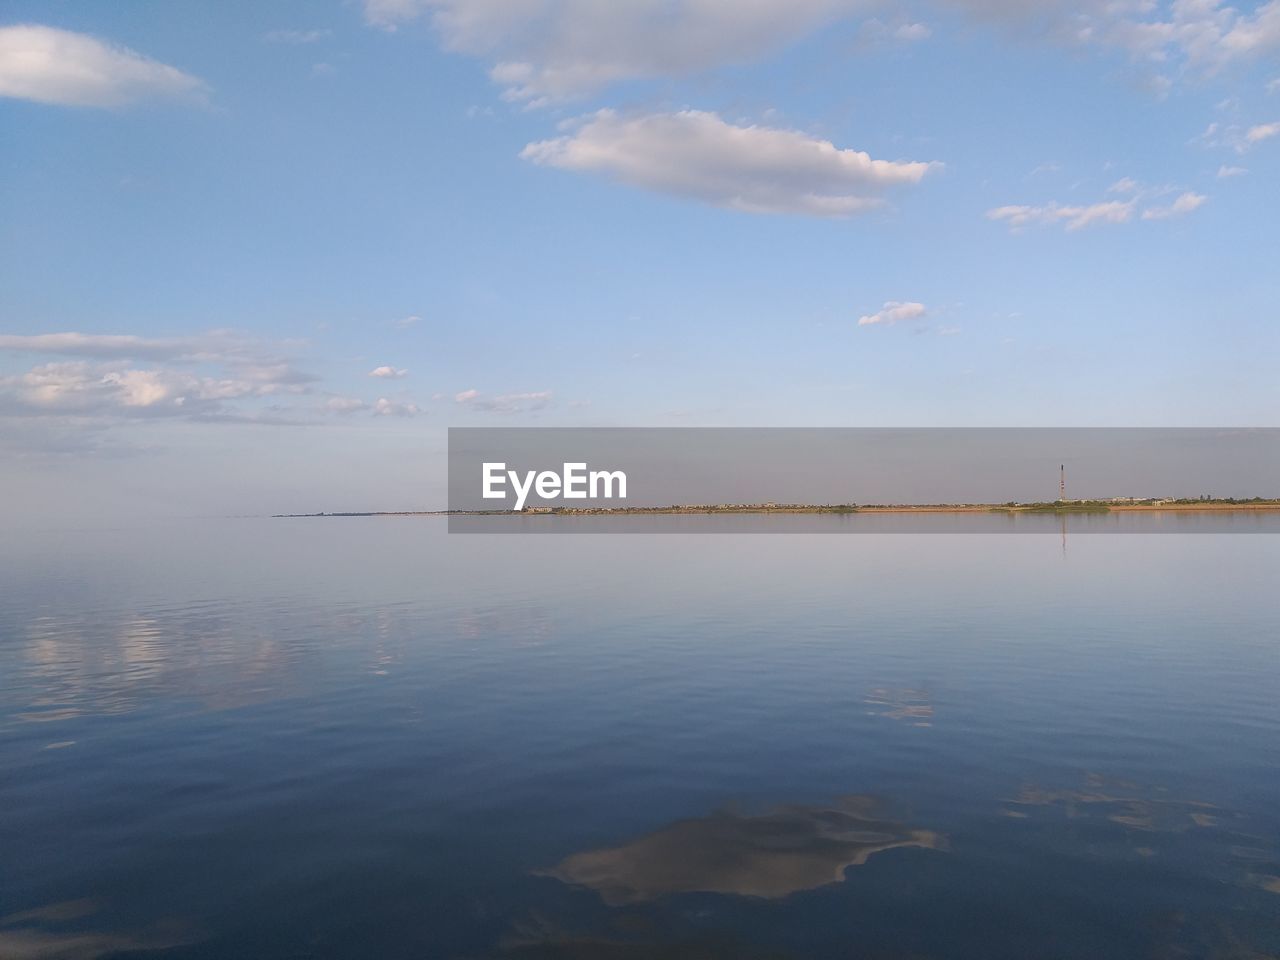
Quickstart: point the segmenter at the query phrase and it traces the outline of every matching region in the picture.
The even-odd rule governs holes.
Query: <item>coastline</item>
[[[1202,513],[1280,511],[1280,500],[1235,502],[1103,503],[1096,502],[1032,504],[907,504],[862,506],[844,505],[766,504],[596,508],[535,508],[518,511],[508,510],[481,511],[471,510],[330,512],[272,515],[272,519],[336,517],[487,516],[549,517],[711,515],[810,514],[852,515],[857,514],[940,514],[1019,513],[1065,515],[1141,512]]]

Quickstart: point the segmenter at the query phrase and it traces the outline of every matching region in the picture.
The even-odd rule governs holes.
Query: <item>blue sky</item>
[[[0,478],[35,515],[51,511],[208,513],[441,506],[448,425],[1276,425],[1280,224],[1280,3],[998,0],[751,0],[371,0],[327,4],[7,3],[0,17],[0,206]]]

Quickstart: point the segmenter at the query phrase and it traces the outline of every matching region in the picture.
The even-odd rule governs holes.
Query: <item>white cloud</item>
[[[83,360],[46,363],[17,376],[0,377],[0,408],[8,413],[77,415],[76,416],[228,418],[234,411],[226,405],[230,401],[270,396],[281,392],[302,393],[308,388],[295,383],[260,379],[208,376],[172,368],[136,368],[124,363],[91,363]]]
[[[1236,166],[1221,165],[1218,170],[1216,175],[1219,179],[1223,179],[1241,176],[1247,174],[1248,170],[1242,167]]]
[[[895,43],[903,44],[919,42],[932,37],[932,30],[927,24],[908,20],[901,20],[886,22],[876,18],[863,21],[858,32],[861,47],[866,48]]]
[[[1204,195],[1191,192],[1184,192],[1170,205],[1158,207],[1152,207],[1143,211],[1142,219],[1149,220],[1166,219],[1172,217],[1184,215],[1198,209],[1208,198]]]
[[[1280,51],[1280,0],[1270,0],[1245,11],[1222,0],[945,0],[949,5],[983,18],[1045,33],[1065,43],[1120,51],[1140,63],[1156,66],[1180,63],[1203,73],[1215,73],[1232,62],[1257,59]]]
[[[1051,226],[1060,225],[1070,232],[1099,224],[1121,224],[1130,222],[1136,216],[1145,221],[1160,220],[1187,214],[1203,206],[1207,196],[1183,189],[1172,203],[1152,205],[1154,201],[1178,191],[1170,187],[1148,187],[1133,179],[1126,177],[1112,184],[1108,192],[1128,195],[1128,199],[1104,201],[1086,205],[1065,205],[1054,202],[1041,205],[1009,205],[987,210],[986,218],[1006,223],[1014,232],[1031,225]]]
[[[1209,15],[1201,18],[1200,25],[1209,35],[1206,40],[1213,42],[1214,19],[1221,25],[1218,40],[1221,50],[1220,56],[1225,58],[1268,55],[1280,50],[1280,2],[1263,3],[1254,8],[1252,15],[1240,12],[1222,3],[1215,4],[1201,0],[1202,4],[1209,8]],[[1194,9],[1197,4],[1185,1],[1181,4],[1176,4],[1175,9],[1184,6]]]
[[[1067,231],[1074,231],[1097,223],[1124,223],[1130,220],[1135,210],[1136,200],[1123,201],[1108,201],[1085,206],[1068,206],[1051,203],[1042,206],[1008,205],[989,210],[986,215],[988,219],[1005,222],[1014,230],[1033,224],[1049,225],[1064,224]]]
[[[487,396],[474,389],[468,389],[455,395],[455,402],[469,406],[482,411],[496,413],[515,413],[536,411],[545,407],[551,402],[553,395],[551,391],[544,391]]]
[[[859,326],[883,324],[890,325],[903,321],[921,318],[928,312],[924,304],[918,302],[888,301],[875,313],[861,316],[858,321]]]
[[[388,30],[427,14],[447,49],[485,57],[492,61],[491,78],[504,87],[505,98],[535,104],[592,93],[620,80],[687,75],[722,65],[752,62],[781,49],[825,25],[871,6],[867,0],[631,0],[606,4],[596,0],[363,0],[366,21]]]
[[[1201,134],[1189,141],[1210,148],[1230,148],[1239,154],[1244,154],[1257,144],[1265,140],[1280,134],[1280,121],[1258,124],[1247,128],[1237,124],[1223,125],[1215,122],[1209,124]]]
[[[1280,134],[1280,121],[1252,126],[1245,132],[1245,141],[1251,145],[1276,136]]]
[[[369,372],[368,376],[375,378],[388,379],[394,379],[403,378],[408,375],[408,370],[398,368],[388,365],[383,365],[375,368]]]
[[[1269,95],[1280,91],[1280,77],[1273,79],[1266,84],[1266,91]]]
[[[393,401],[385,397],[380,397],[374,404],[373,411],[375,416],[388,416],[411,417],[421,412],[419,407],[411,402],[405,402]]]
[[[1196,143],[1211,147],[1222,146],[1222,130],[1221,125],[1215,121],[1209,123],[1202,133],[1191,139],[1189,143]]]
[[[108,423],[142,418],[171,417],[193,420],[235,420],[257,422],[281,422],[274,399],[309,393],[317,377],[298,369],[278,352],[281,346],[238,336],[224,330],[199,335],[169,338],[66,332],[31,335],[0,335],[0,351],[74,358],[41,363],[21,374],[0,377],[0,414],[12,417],[70,418],[79,423]]]
[[[406,329],[422,321],[422,317],[415,315],[410,315],[393,321],[393,325],[401,329]]]
[[[595,173],[628,184],[746,212],[799,214],[826,217],[845,217],[880,206],[886,188],[918,183],[935,164],[872,159],[867,153],[841,148],[798,131],[757,126],[735,126],[713,113],[693,110],[626,117],[608,109],[577,120],[577,128],[567,135],[526,145],[520,157],[535,163],[573,171]]]
[[[87,35],[39,25],[20,25],[0,28],[0,95],[50,104],[99,107],[115,107],[150,98],[200,97],[205,88],[202,81],[179,70],[122,47],[110,44]]]
[[[315,377],[295,369],[281,355],[281,349],[289,344],[273,344],[224,330],[215,330],[202,334],[176,337],[156,338],[117,334],[86,334],[72,331],[30,335],[0,335],[0,351],[101,359],[119,359],[219,365],[233,369],[237,377],[255,381],[300,384],[315,381]]]
[[[342,396],[335,396],[328,399],[325,403],[325,408],[328,412],[338,414],[350,414],[364,409],[368,406],[364,401],[357,398]]]
[[[175,358],[196,356],[209,350],[211,344],[207,338],[146,338],[134,335],[117,335],[85,334],[77,332],[61,332],[56,333],[29,335],[0,335],[0,350],[94,357],[134,357]]]
[[[287,362],[246,363],[241,360],[226,361],[237,376],[251,383],[293,388],[308,384],[318,380],[316,376],[295,369]]]
[[[932,32],[928,25],[918,22],[901,24],[893,32],[893,36],[897,39],[906,42],[914,42],[928,39]]]
[[[445,48],[485,58],[506,99],[534,106],[595,93],[616,82],[644,78],[685,76],[722,66],[758,61],[832,23],[874,10],[889,22],[868,21],[862,33],[873,40],[917,41],[929,36],[929,27],[909,16],[916,10],[901,1],[886,5],[869,0],[635,0],[607,3],[598,0],[363,0],[367,22],[388,30],[428,15]],[[1235,7],[1227,0],[934,0],[934,5],[988,23],[1005,24],[1018,33],[1048,37],[1059,43],[1117,53],[1146,70],[1145,84],[1157,94],[1167,93],[1175,77],[1189,70],[1210,75],[1235,62],[1256,61],[1280,51],[1280,0]]]

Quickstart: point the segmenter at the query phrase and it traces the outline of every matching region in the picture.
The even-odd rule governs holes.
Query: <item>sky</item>
[[[443,507],[448,426],[1276,426],[1280,399],[1280,0],[1232,6],[1216,0],[387,0],[261,4],[5,2],[0,14],[0,471],[9,518],[183,516]]]

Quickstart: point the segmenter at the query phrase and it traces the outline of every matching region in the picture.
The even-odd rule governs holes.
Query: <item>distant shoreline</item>
[[[451,516],[482,516],[543,517],[709,515],[804,514],[850,515],[861,514],[933,514],[1018,513],[1063,515],[1132,512],[1180,512],[1280,511],[1280,499],[1255,499],[1237,501],[1207,500],[1117,502],[1113,501],[1069,501],[1038,503],[970,504],[896,504],[892,505],[816,504],[738,504],[672,505],[659,507],[529,508],[520,511],[502,510],[370,511],[360,512],[328,512],[272,515],[272,518]]]

